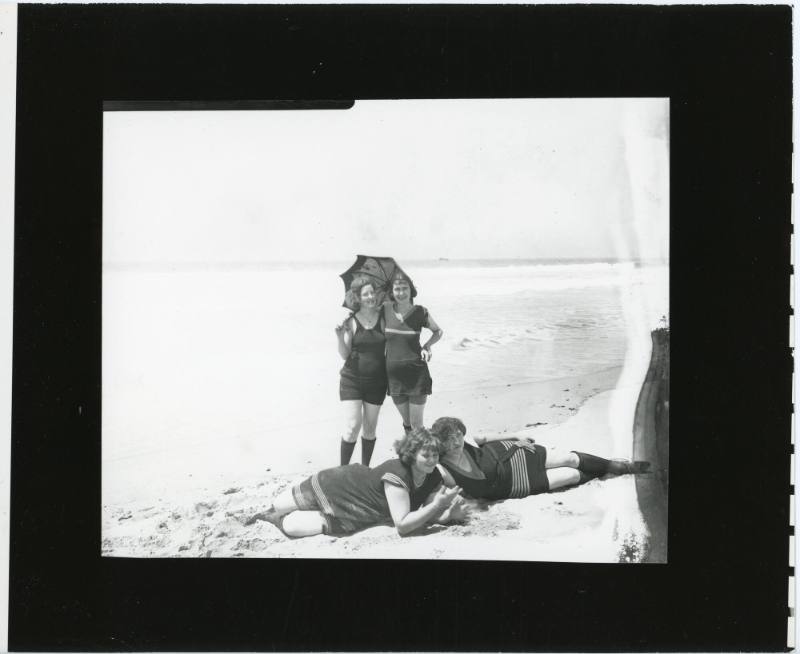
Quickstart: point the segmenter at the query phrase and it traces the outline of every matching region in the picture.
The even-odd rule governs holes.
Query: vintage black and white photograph
[[[109,557],[265,557],[666,563],[669,464],[669,98],[521,98],[517,99],[358,100],[350,107],[255,110],[114,109],[103,116],[102,409],[102,555]]]

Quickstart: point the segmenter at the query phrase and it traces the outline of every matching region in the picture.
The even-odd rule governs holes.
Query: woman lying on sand
[[[393,522],[400,536],[408,534],[428,523],[456,520],[464,517],[458,487],[445,488],[437,466],[439,443],[428,430],[421,428],[403,436],[394,446],[399,458],[387,461],[373,469],[360,464],[354,464],[323,470],[276,497],[269,509],[250,518],[246,524],[251,524],[258,520],[267,520],[279,526],[287,536],[297,537],[325,534],[337,536],[350,534],[371,526]]]
[[[475,436],[476,447],[463,441],[467,429],[459,418],[443,417],[434,422],[430,432],[441,442],[441,466],[445,471],[443,476],[445,485],[453,487],[460,486],[470,497],[494,500],[524,497],[578,484],[608,474],[621,475],[647,472],[651,464],[643,461],[611,460],[580,452],[560,450],[536,445],[530,439],[516,440]]]

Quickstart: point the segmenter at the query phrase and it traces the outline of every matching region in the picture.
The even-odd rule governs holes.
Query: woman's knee
[[[575,485],[580,483],[580,473],[577,469],[570,467],[558,467],[546,470],[550,490],[555,490],[559,488]]]
[[[292,490],[293,489],[289,488],[280,493],[273,499],[272,504],[273,509],[279,514],[284,514],[299,509]]]
[[[360,429],[360,424],[354,427],[348,426],[348,427],[342,437],[342,440],[349,443],[356,443]]]
[[[424,426],[424,412],[425,406],[424,402],[418,403],[411,402],[409,405],[409,411],[410,423],[413,428],[419,428]]]
[[[316,535],[324,533],[325,520],[321,513],[317,511],[294,511],[283,518],[282,525],[282,529],[289,537],[303,537]]]
[[[363,427],[365,433],[369,432],[374,433],[377,424],[381,406],[372,404],[365,402],[363,412]]]
[[[352,411],[348,411],[345,421],[345,433],[342,439],[348,442],[355,442],[362,425],[362,418],[360,406],[358,412]]]
[[[545,467],[549,469],[562,467],[577,468],[580,462],[578,455],[574,452],[556,448],[547,448],[546,455]]]

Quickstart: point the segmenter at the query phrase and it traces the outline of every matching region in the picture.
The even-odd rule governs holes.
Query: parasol
[[[392,257],[379,257],[364,255],[357,255],[356,260],[345,272],[340,275],[344,283],[345,291],[344,307],[354,310],[355,306],[354,299],[350,290],[351,283],[357,279],[363,279],[372,283],[377,296],[378,304],[383,303],[389,290],[396,271],[400,271],[406,277],[408,277]]]

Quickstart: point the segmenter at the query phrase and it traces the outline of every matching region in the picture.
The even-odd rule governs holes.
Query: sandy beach
[[[102,553],[107,556],[156,557],[317,557],[493,559],[583,561],[640,560],[646,533],[633,477],[599,480],[562,492],[474,507],[472,518],[465,525],[432,526],[411,537],[399,538],[392,527],[380,526],[350,537],[291,540],[267,523],[244,527],[245,518],[268,507],[274,495],[317,471],[338,465],[344,418],[337,392],[341,360],[333,347],[333,325],[341,319],[342,309],[289,295],[278,309],[256,299],[275,296],[299,275],[295,270],[259,269],[207,271],[113,271],[105,276],[103,410]],[[430,365],[434,384],[424,415],[428,426],[439,416],[459,416],[471,435],[527,434],[543,445],[613,457],[633,457],[634,417],[651,356],[650,332],[666,312],[667,268],[637,268],[628,264],[508,265],[451,263],[417,268],[425,299],[446,331]],[[380,413],[371,465],[396,457],[392,444],[402,435],[402,420],[389,399]],[[304,272],[303,285],[331,287],[325,296],[339,293],[333,268]],[[359,446],[350,460],[362,460]],[[451,292],[455,280],[461,292]]]
[[[103,507],[103,554],[109,556],[186,557],[323,557],[478,559],[585,561],[612,562],[637,559],[646,531],[637,510],[633,477],[606,478],[560,492],[494,503],[472,502],[471,520],[461,525],[433,525],[410,537],[400,538],[392,526],[378,526],[342,539],[324,536],[295,540],[285,537],[276,527],[266,522],[244,527],[245,518],[267,507],[274,495],[319,469],[309,463],[292,473],[269,471],[268,460],[258,460],[249,472],[219,470],[217,484],[206,483],[201,489],[188,478],[172,486],[170,502],[156,496]],[[621,370],[613,369],[592,375],[433,396],[429,407],[431,416],[458,414],[467,425],[480,425],[476,432],[502,432],[531,435],[542,445],[587,450],[604,456],[627,456],[631,453],[615,451],[607,417],[613,395],[625,389],[613,389]],[[335,449],[335,428],[309,437],[317,452]],[[379,462],[390,456],[391,439],[381,435],[373,462]],[[171,477],[180,478],[174,461],[170,463]],[[182,489],[176,502],[176,488]],[[388,412],[389,422],[396,416]]]

